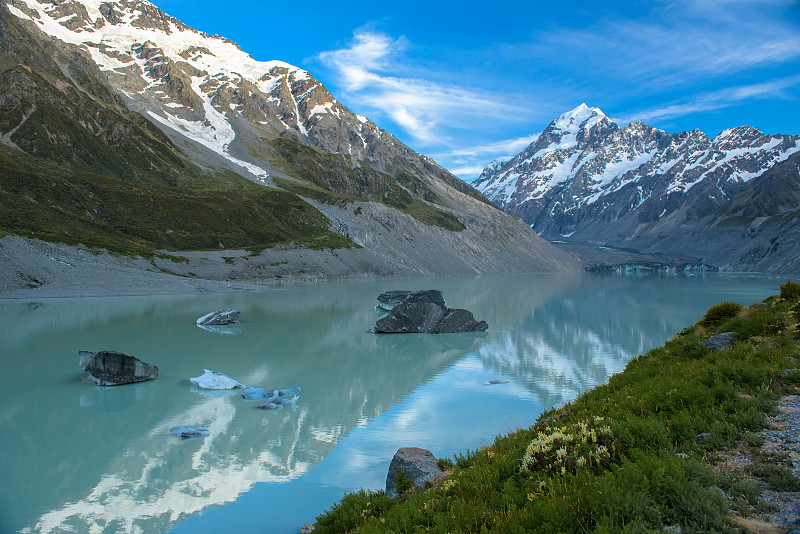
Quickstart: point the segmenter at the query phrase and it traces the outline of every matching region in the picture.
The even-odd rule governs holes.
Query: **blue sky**
[[[417,151],[432,157],[462,179],[473,180],[488,161],[517,154],[553,119],[583,102],[599,109],[621,125],[638,119],[672,133],[699,128],[712,137],[727,127],[754,125],[766,133],[800,134],[800,0],[682,0],[658,2],[616,1],[597,2],[471,1],[337,2],[310,0],[291,2],[180,0],[154,0],[156,6],[194,27],[232,39],[257,60],[282,60],[308,70],[351,110],[367,117]]]

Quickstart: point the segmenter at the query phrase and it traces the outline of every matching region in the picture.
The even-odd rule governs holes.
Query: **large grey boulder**
[[[241,314],[239,310],[232,309],[230,310],[220,310],[209,313],[197,319],[196,324],[200,326],[219,325],[226,325],[238,322]]]
[[[724,349],[730,346],[734,340],[734,332],[724,332],[713,336],[697,344],[706,348],[713,352],[715,351]]]
[[[402,447],[397,450],[391,461],[386,480],[386,493],[388,497],[392,498],[398,495],[396,484],[398,472],[402,471],[413,486],[422,487],[426,481],[431,481],[441,474],[442,470],[438,465],[438,460],[429,450],[415,447]]]
[[[158,374],[158,367],[144,362],[135,357],[114,351],[101,351],[96,353],[87,351],[79,351],[79,363],[82,369],[88,372],[92,381],[102,386],[111,386],[139,382],[157,378]]]
[[[444,306],[445,302],[441,291],[437,290],[421,290],[417,291],[399,290],[393,290],[380,294],[377,298],[379,307],[385,310],[389,311],[398,305],[404,302],[432,302]]]
[[[428,301],[421,301],[415,302],[407,300],[394,308],[384,317],[378,320],[373,331],[377,333],[453,333],[485,331],[489,325],[484,321],[476,321],[472,313],[463,309],[450,309],[440,304]]]

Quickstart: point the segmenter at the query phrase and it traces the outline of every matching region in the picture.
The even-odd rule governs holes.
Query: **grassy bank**
[[[800,490],[800,484],[787,468],[788,458],[763,456],[749,468],[747,480],[713,467],[726,452],[745,443],[756,446],[779,397],[796,391],[800,381],[799,358],[800,285],[791,282],[781,285],[781,294],[746,308],[727,302],[710,308],[701,321],[679,333],[666,344],[632,360],[623,372],[562,408],[542,414],[533,426],[496,439],[488,448],[439,462],[452,474],[436,487],[413,489],[392,500],[382,492],[361,491],[347,495],[317,519],[317,532],[662,532],[746,532],[741,519],[764,509],[757,496],[763,484],[779,491]],[[733,344],[713,352],[698,343],[720,332],[733,332]]]

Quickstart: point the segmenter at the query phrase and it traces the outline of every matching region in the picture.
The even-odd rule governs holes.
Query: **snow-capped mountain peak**
[[[711,210],[733,196],[743,184],[759,176],[800,150],[800,136],[765,135],[757,128],[745,126],[728,129],[711,139],[699,130],[670,134],[637,121],[620,128],[597,109],[582,104],[551,122],[536,142],[505,164],[488,166],[473,185],[503,209],[522,218],[543,236],[553,239],[568,237],[588,239],[597,238],[598,217],[607,223],[619,219],[657,219],[687,208],[679,196],[696,198],[701,211]]]
[[[607,116],[598,108],[588,106],[582,102],[579,106],[561,115],[552,123],[551,128],[570,133],[576,133],[580,130],[587,130],[598,123],[601,120]]]
[[[233,164],[237,171],[245,171],[263,182],[268,176],[268,161],[257,157],[245,146],[243,138],[275,137],[288,130],[315,148],[347,154],[363,160],[368,158],[383,133],[371,122],[354,114],[334,98],[327,89],[305,70],[281,61],[257,61],[230,40],[191,28],[144,0],[69,0],[62,2],[43,0],[16,0],[3,2],[11,14],[29,23],[51,38],[77,48],[88,55],[115,88],[136,104],[139,110],[162,127],[189,139]],[[336,128],[338,135],[329,135]]]

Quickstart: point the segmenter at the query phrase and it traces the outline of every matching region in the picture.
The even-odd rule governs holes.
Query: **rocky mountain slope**
[[[800,135],[766,135],[756,128],[744,126],[726,130],[711,139],[699,130],[671,134],[637,121],[620,128],[598,109],[583,104],[552,121],[533,144],[509,161],[491,163],[473,185],[504,210],[523,219],[542,236],[552,241],[583,241],[646,253],[683,254],[723,268],[797,272],[800,268],[800,246],[797,237],[800,214]]]
[[[352,113],[308,72],[280,61],[258,62],[229,40],[192,29],[145,1],[53,0],[0,0],[0,162],[4,178],[0,184],[0,230],[133,252],[162,248],[175,249],[266,247],[290,241],[311,248],[355,247],[371,270],[383,274],[436,274],[486,272],[495,268],[518,271],[574,269],[574,260],[539,238],[521,222],[498,211],[484,197],[426,157],[416,153],[364,117]],[[334,212],[347,213],[348,223],[337,222]],[[429,258],[409,268],[408,258]]]

